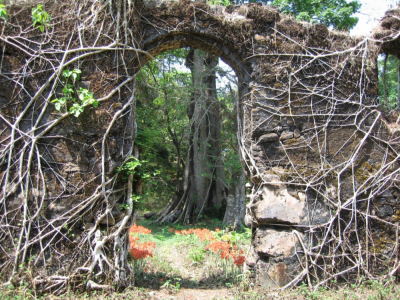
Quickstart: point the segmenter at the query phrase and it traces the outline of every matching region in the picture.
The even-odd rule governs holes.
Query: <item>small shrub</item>
[[[7,19],[7,12],[5,8],[5,5],[4,4],[0,4],[0,19],[8,20]]]
[[[39,29],[43,33],[46,25],[47,27],[50,21],[50,15],[43,9],[43,5],[42,4],[38,4],[36,7],[32,8],[32,18],[33,26],[39,28]]]

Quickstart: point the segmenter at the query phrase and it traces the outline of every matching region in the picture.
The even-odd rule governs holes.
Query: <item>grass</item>
[[[210,220],[204,223],[200,223],[194,226],[184,225],[174,225],[173,230],[171,226],[162,226],[143,220],[137,224],[151,229],[151,234],[138,234],[141,242],[154,242],[156,246],[153,253],[153,257],[148,257],[144,259],[140,270],[136,270],[135,277],[137,287],[151,287],[156,289],[164,288],[177,290],[181,288],[199,288],[204,289],[221,288],[225,288],[237,283],[242,272],[243,267],[238,267],[231,261],[220,258],[219,254],[205,249],[210,242],[202,240],[194,234],[185,235],[176,233],[184,232],[194,228],[204,228],[212,230],[214,239],[223,240],[231,243],[232,247],[236,247],[245,250],[249,247],[251,234],[248,229],[240,232],[226,232],[222,231],[216,232],[215,229],[223,227],[221,221],[217,220]]]

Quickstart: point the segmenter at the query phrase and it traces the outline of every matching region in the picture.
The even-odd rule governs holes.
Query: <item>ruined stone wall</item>
[[[144,64],[163,51],[185,47],[197,48],[216,54],[234,69],[239,79],[238,134],[244,170],[251,182],[245,223],[253,228],[252,248],[246,264],[260,284],[285,286],[306,279],[312,284],[326,284],[330,279],[355,281],[384,271],[392,272],[398,249],[395,239],[399,218],[398,189],[398,118],[394,115],[385,116],[374,106],[378,94],[376,60],[380,45],[368,39],[350,37],[345,33],[329,31],[324,25],[303,23],[281,15],[275,8],[254,4],[226,7],[211,7],[201,1],[158,1],[144,4],[140,1],[109,2],[107,6],[99,2],[74,1],[58,6],[49,1],[44,6],[53,18],[43,34],[30,24],[30,6],[9,6],[9,21],[0,23],[2,52],[1,79],[0,165],[2,246],[0,261],[9,279],[19,276],[17,265],[28,261],[35,275],[33,281],[38,287],[61,290],[68,285],[83,288],[104,288],[115,282],[117,286],[129,285],[132,279],[126,262],[128,226],[134,221],[134,210],[120,211],[120,204],[131,202],[133,179],[123,179],[114,171],[134,153],[134,75]],[[82,69],[81,79],[75,86],[89,88],[99,102],[98,109],[87,104],[78,119],[66,110],[56,111],[52,100],[62,96],[63,81],[62,70]]]

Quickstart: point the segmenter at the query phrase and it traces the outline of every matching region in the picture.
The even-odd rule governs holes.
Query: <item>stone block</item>
[[[265,37],[261,35],[257,34],[255,34],[254,39],[257,41],[264,41],[265,39]]]
[[[248,209],[251,209],[255,224],[263,225],[274,224],[311,225],[325,224],[330,218],[330,208],[324,201],[320,200],[315,201],[315,196],[311,195],[307,195],[301,191],[297,191],[289,190],[285,184],[271,181],[267,185],[264,180],[264,187],[255,195],[259,200],[251,205]],[[306,213],[308,209],[310,209],[310,213]],[[311,202],[307,205],[307,201]]]
[[[391,216],[394,214],[394,210],[393,209],[390,205],[386,204],[379,206],[374,209],[375,215],[382,218],[382,217],[386,217]]]
[[[246,265],[251,269],[253,269],[255,266],[257,262],[258,258],[258,257],[254,251],[250,251],[252,252],[246,257]]]
[[[292,256],[295,252],[296,245],[297,239],[291,232],[287,231],[271,229],[262,229],[260,227],[256,234],[254,244],[255,250],[259,256],[264,257],[288,257]]]
[[[280,140],[285,140],[290,139],[294,137],[294,133],[292,132],[286,131],[288,132],[283,132],[280,137]]]
[[[258,143],[262,143],[278,141],[279,140],[279,136],[275,133],[267,133],[269,134],[265,134],[259,137],[258,142]]]
[[[246,213],[244,218],[244,222],[246,227],[251,227],[254,223],[254,221],[251,215],[247,213]]]
[[[262,200],[257,202],[251,207],[258,224],[284,223],[297,225],[306,223],[307,219],[307,215],[305,210],[306,206],[306,202],[305,197],[296,198],[290,194],[285,186],[276,187],[268,186],[264,186],[261,198]]]
[[[287,265],[283,263],[279,263],[275,265],[274,265],[269,269],[268,274],[269,276],[277,286],[283,286],[287,284],[289,280],[288,281],[287,269]]]
[[[279,263],[275,264],[267,263],[260,260],[257,264],[257,281],[261,286],[266,287],[280,287],[286,285],[290,281],[290,277],[288,275],[288,266],[284,263]]]

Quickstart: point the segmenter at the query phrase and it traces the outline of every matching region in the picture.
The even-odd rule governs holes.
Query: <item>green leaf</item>
[[[64,70],[63,73],[63,77],[65,78],[69,78],[71,76],[72,72],[73,71],[68,70]]]
[[[68,85],[64,87],[62,91],[64,95],[71,95],[73,92],[73,87],[72,85]]]
[[[92,93],[88,90],[83,88],[80,88],[78,92],[78,96],[80,100],[81,100],[83,104],[93,104],[93,103],[95,100]]]
[[[361,6],[360,1],[333,0],[329,1],[313,0],[273,0],[271,1],[261,1],[264,2],[271,2],[267,4],[279,7],[280,11],[285,14],[293,15],[297,18],[295,19],[315,22],[324,24],[329,27],[331,26],[336,29],[343,30],[349,30],[357,24],[358,18],[352,16],[353,14],[358,12]]]
[[[4,4],[0,4],[0,19],[3,18],[5,20],[7,20],[7,12],[5,8],[5,5]]]
[[[56,110],[60,111],[62,107],[66,104],[69,98],[67,97],[63,97],[61,98],[52,100],[51,102],[56,104],[55,105]]]
[[[158,97],[154,99],[153,103],[156,105],[163,106],[164,104],[164,98],[162,97]]]
[[[48,26],[48,24],[50,21],[50,17],[48,13],[43,9],[43,5],[42,4],[38,4],[36,7],[32,8],[32,18],[33,26],[39,28],[41,32],[44,32],[45,26],[45,25]]]
[[[63,105],[59,102],[56,102],[55,105],[56,110],[60,111],[62,106]],[[57,98],[56,100],[58,100]]]
[[[79,116],[84,110],[84,108],[80,105],[76,103],[75,102],[71,108],[70,107],[70,112],[74,114],[73,115],[76,117],[80,117]]]

